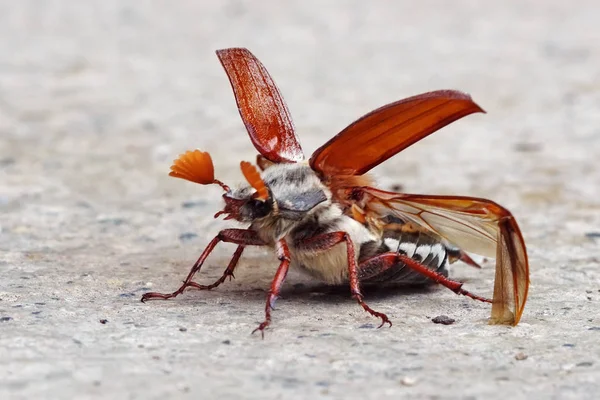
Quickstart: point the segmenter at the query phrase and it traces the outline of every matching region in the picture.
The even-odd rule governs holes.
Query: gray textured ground
[[[600,388],[600,199],[600,4],[596,1],[422,1],[418,2],[306,1],[290,4],[277,1],[6,1],[0,1],[0,398],[310,398],[381,398],[393,396],[416,398],[595,398]],[[515,328],[486,326],[489,308],[441,289],[370,294],[370,305],[393,318],[393,329],[373,329],[378,324],[350,300],[346,290],[333,291],[292,272],[265,340],[249,333],[262,318],[265,293],[276,264],[271,256],[251,250],[233,281],[210,293],[191,292],[174,301],[143,304],[138,301],[144,290],[174,290],[209,239],[225,224],[210,217],[220,208],[220,192],[166,177],[171,160],[183,150],[198,147],[212,152],[219,178],[229,183],[240,179],[239,159],[252,160],[255,153],[239,119],[229,85],[213,51],[228,46],[246,46],[261,58],[284,92],[307,154],[364,112],[399,98],[435,89],[456,88],[469,92],[489,114],[469,117],[419,143],[376,170],[381,188],[401,183],[407,192],[451,193],[489,197],[507,206],[518,218],[528,244],[531,263],[531,295],[521,324]],[[494,266],[488,262],[483,272],[457,266],[453,275],[481,294],[491,294]],[[220,246],[202,275],[207,283],[218,276],[233,249]],[[445,313],[458,321],[450,326],[432,324],[430,318]]]

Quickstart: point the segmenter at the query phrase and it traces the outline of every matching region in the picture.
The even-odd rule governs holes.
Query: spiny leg
[[[225,281],[229,276],[230,280],[235,278],[233,272],[238,262],[245,247],[244,245],[239,245],[236,250],[230,262],[220,278],[213,283],[209,285],[202,285],[192,281],[187,282],[187,287],[192,287],[201,290],[211,290],[217,287]]]
[[[440,273],[430,269],[411,258],[405,255],[390,252],[378,255],[363,261],[360,265],[360,280],[366,280],[373,276],[379,274],[401,262],[411,269],[450,289],[457,294],[463,295],[482,302],[492,303],[492,300],[487,298],[476,295],[466,290],[462,289],[463,283],[449,279]]]
[[[298,250],[319,251],[325,251],[340,243],[345,242],[347,249],[348,274],[350,287],[352,296],[366,312],[382,320],[380,328],[387,322],[392,327],[392,324],[388,317],[383,313],[378,312],[370,308],[364,301],[364,297],[360,290],[360,285],[358,277],[358,273],[359,269],[357,265],[354,245],[349,235],[345,232],[339,231],[316,236],[300,242],[295,245]]]
[[[280,264],[274,277],[268,294],[265,309],[265,319],[252,333],[260,330],[263,340],[264,338],[264,329],[271,323],[271,309],[274,309],[274,304],[280,292],[281,287],[287,275],[289,268],[291,256],[288,246],[284,239],[280,239],[276,245],[277,256],[280,261]]]
[[[267,245],[257,235],[254,231],[243,229],[225,229],[218,234],[208,245],[191,269],[181,287],[174,292],[166,294],[165,293],[151,292],[144,294],[141,299],[142,302],[152,299],[167,299],[175,297],[180,294],[188,287],[195,287],[201,289],[211,289],[217,286],[224,281],[227,275],[231,275],[246,245]],[[220,241],[238,244],[239,246],[235,253],[224,274],[221,278],[213,284],[206,287],[191,281],[195,274],[200,271],[203,264],[206,259]]]

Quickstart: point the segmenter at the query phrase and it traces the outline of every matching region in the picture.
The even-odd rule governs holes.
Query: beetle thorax
[[[270,192],[270,199],[271,211],[263,217],[253,219],[252,224],[252,229],[257,231],[262,239],[272,243],[283,237],[296,226],[322,208],[328,208],[331,204],[331,194],[328,188],[324,185],[316,174],[307,164],[274,164],[262,173],[262,177]]]

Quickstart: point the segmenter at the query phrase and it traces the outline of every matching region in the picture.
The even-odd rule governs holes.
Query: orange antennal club
[[[263,201],[267,200],[269,196],[268,190],[258,171],[255,166],[248,162],[242,161],[240,165],[242,172],[245,178],[252,187],[257,191],[254,196],[255,199]]]
[[[229,191],[229,187],[218,180],[214,179],[214,166],[210,154],[197,149],[193,151],[188,151],[181,155],[174,162],[170,169],[169,177],[170,176],[187,180],[193,182],[205,185],[210,184],[219,184],[225,191]]]

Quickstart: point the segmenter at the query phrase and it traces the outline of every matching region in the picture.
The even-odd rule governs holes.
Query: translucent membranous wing
[[[362,192],[360,204],[367,214],[382,216],[393,214],[405,221],[430,230],[465,251],[496,258],[496,271],[492,311],[490,323],[516,325],[521,318],[527,297],[529,282],[529,269],[525,244],[516,220],[509,211],[495,203],[484,199],[466,197],[417,195],[388,192],[368,187],[354,188]]]

